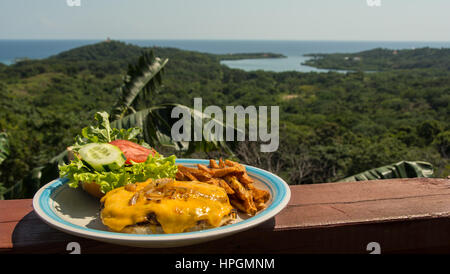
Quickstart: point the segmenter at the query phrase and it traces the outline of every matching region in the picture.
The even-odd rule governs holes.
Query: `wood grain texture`
[[[368,253],[366,247],[369,242],[379,242],[383,253],[450,253],[450,179],[434,179],[418,178],[416,179],[401,179],[291,186],[292,197],[287,207],[274,218],[255,228],[220,240],[182,248],[152,249],[118,246],[72,236],[54,229],[43,223],[33,211],[30,199],[18,200],[0,201],[0,252],[23,253],[68,253],[65,246],[72,241],[80,242],[82,253],[258,253]]]

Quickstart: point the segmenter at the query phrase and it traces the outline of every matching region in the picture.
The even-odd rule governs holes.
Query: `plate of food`
[[[72,155],[70,163],[59,166],[60,178],[46,184],[35,195],[33,199],[34,210],[41,219],[52,227],[73,235],[121,245],[158,248],[191,245],[220,238],[249,229],[270,219],[280,212],[290,200],[290,190],[286,182],[274,174],[256,167],[245,165],[232,160],[214,159],[177,159],[173,156],[164,157],[144,143],[135,138],[140,131],[136,129],[114,129],[109,126],[106,114],[96,113],[97,125],[82,129],[82,134],[76,138],[76,143],[71,147]]]

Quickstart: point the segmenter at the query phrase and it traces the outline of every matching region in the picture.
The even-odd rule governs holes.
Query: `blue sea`
[[[277,71],[275,72],[288,71],[297,71],[308,72],[312,71],[325,72],[329,70],[324,70],[302,65],[302,63],[309,58],[302,55],[310,53],[349,53],[362,51],[380,47],[392,49],[410,49],[424,47],[431,47],[435,48],[450,47],[450,42],[422,42],[360,41],[307,41],[255,40],[122,40],[122,41],[140,46],[149,46],[172,47],[188,50],[217,54],[240,53],[271,52],[285,55],[288,58],[266,59],[232,60],[224,61],[221,63],[232,68],[242,69],[246,71],[258,70]],[[17,59],[25,58],[38,59],[45,58],[76,47],[100,42],[100,40],[0,40],[0,62],[7,64],[12,64]]]

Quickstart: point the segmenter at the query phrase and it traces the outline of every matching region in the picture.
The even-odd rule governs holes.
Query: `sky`
[[[255,40],[321,40],[426,41],[450,41],[450,0],[258,0],[0,0],[0,39],[104,39],[108,36],[112,39],[224,39]]]

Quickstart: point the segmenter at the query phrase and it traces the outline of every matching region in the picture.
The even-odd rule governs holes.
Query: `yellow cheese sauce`
[[[214,227],[219,226],[223,217],[229,215],[232,209],[227,194],[223,188],[205,183],[192,181],[171,181],[165,184],[161,189],[172,194],[161,199],[152,199],[143,194],[150,189],[155,189],[153,180],[149,180],[141,183],[136,183],[136,188],[131,191],[125,189],[125,187],[121,187],[108,192],[101,200],[104,206],[101,214],[102,222],[113,231],[119,232],[127,226],[147,221],[147,215],[154,213],[157,220],[165,233],[177,233],[184,232],[197,225],[198,221],[206,221]],[[130,202],[135,196],[135,204]]]

